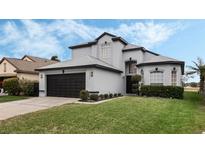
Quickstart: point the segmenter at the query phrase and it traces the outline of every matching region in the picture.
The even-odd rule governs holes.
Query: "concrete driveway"
[[[79,99],[77,98],[70,98],[52,97],[38,97],[34,98],[31,98],[23,100],[14,101],[5,103],[0,103],[0,120],[4,120],[15,116],[20,115],[37,111],[50,108],[55,106],[59,106],[64,104],[76,102]]]

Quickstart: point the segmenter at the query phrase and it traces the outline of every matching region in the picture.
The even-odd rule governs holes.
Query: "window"
[[[152,71],[154,72],[150,72],[150,85],[163,85],[163,72],[161,71]]]
[[[111,51],[111,43],[109,43],[105,42],[105,43],[101,45],[102,54],[102,58],[109,58],[109,55]]]
[[[4,72],[8,71],[6,69],[6,63],[4,63]]]
[[[171,73],[171,82],[172,86],[176,86],[177,84],[177,74],[176,70],[173,70]]]
[[[129,72],[131,74],[136,73],[137,72],[136,63],[131,63],[129,67],[130,67]]]

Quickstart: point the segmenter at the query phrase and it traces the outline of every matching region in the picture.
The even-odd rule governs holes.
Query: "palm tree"
[[[200,76],[200,93],[204,93],[205,88],[204,90],[205,75],[205,65],[202,59],[198,57],[197,60],[197,62],[194,62],[193,60],[194,66],[189,66],[187,67],[191,69],[192,70],[186,73],[188,75],[196,74]]]

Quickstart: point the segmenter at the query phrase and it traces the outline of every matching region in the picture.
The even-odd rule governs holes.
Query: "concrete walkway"
[[[0,103],[0,120],[4,120],[15,116],[20,115],[37,111],[50,108],[55,106],[59,106],[64,104],[76,102],[76,101],[80,99],[74,98],[70,98],[52,97],[38,97],[34,98],[31,98],[23,100],[14,101],[5,103]]]

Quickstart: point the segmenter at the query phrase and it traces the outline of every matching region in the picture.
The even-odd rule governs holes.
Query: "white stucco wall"
[[[144,66],[139,68],[140,70],[143,69],[144,73],[144,84],[146,85],[150,85],[150,72],[155,70],[155,68],[158,68],[159,71],[163,71],[164,72],[163,75],[164,85],[171,85],[171,72],[175,66],[177,73],[177,86],[181,86],[181,81],[182,77],[181,72],[181,66],[177,65],[170,65],[166,64],[168,65],[156,65]]]
[[[140,50],[135,50],[131,51],[123,52],[123,60],[125,61],[129,61],[129,60],[131,56],[132,60],[137,60],[137,63],[142,63],[143,61],[143,52]]]
[[[93,45],[90,47],[86,47],[77,49],[73,49],[72,52],[72,58],[79,58],[81,56],[90,55],[100,59],[120,69],[124,68],[123,67],[123,62],[122,64],[123,58],[122,54],[123,56],[122,50],[124,46],[125,45],[118,41],[113,41],[111,36],[107,35],[105,35],[99,39],[97,43],[98,44]],[[108,57],[107,58],[103,58],[102,55],[101,45],[105,43],[106,42],[111,43],[111,52],[110,52]]]
[[[82,56],[91,55],[91,47],[83,47],[85,48],[81,48],[73,49],[72,52],[72,59],[74,59],[78,58]]]
[[[95,69],[91,70],[93,71],[93,77],[88,76],[90,81],[87,82],[92,82],[92,84],[90,84],[90,87],[85,88],[90,91],[99,91],[100,94],[111,93],[120,93],[124,94],[125,92],[124,77],[120,74],[122,73],[117,73],[104,70],[100,69],[93,68]]]

